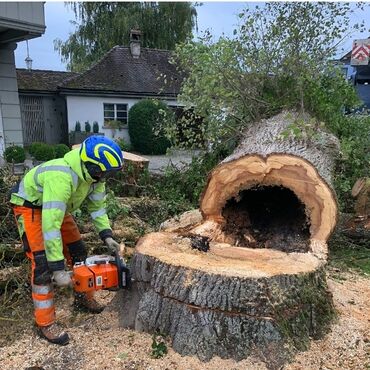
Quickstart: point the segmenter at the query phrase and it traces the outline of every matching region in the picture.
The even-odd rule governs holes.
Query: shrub
[[[8,163],[21,163],[25,161],[25,151],[23,147],[17,146],[14,145],[5,149],[4,156],[5,158]]]
[[[79,121],[76,121],[75,128],[75,132],[81,132],[81,125]]]
[[[93,133],[98,133],[99,131],[99,125],[97,121],[94,121],[93,124]]]
[[[162,102],[153,100],[143,100],[133,105],[129,112],[129,120],[128,122],[130,138],[134,148],[144,154],[164,154],[170,145],[168,139],[164,137],[160,129],[161,125],[161,121],[173,119],[173,114],[166,104]]]
[[[34,158],[39,161],[47,161],[55,158],[55,151],[53,146],[44,143],[42,144],[41,144],[35,149]]]
[[[131,145],[124,140],[123,138],[118,138],[114,140],[119,146],[120,147],[122,151],[130,151],[131,149]]]
[[[55,154],[55,158],[63,158],[65,154],[69,152],[70,150],[70,149],[67,145],[63,144],[57,144],[54,146]]]
[[[35,152],[40,145],[44,145],[44,143],[40,142],[34,142],[28,147],[28,151],[31,156],[34,156]]]
[[[90,133],[91,131],[91,125],[88,120],[87,122],[86,120],[85,125],[85,132]]]

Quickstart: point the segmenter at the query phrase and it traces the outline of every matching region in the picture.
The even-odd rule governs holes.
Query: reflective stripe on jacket
[[[109,220],[105,208],[105,182],[95,183],[83,166],[79,156],[79,149],[74,149],[65,155],[64,158],[57,159],[46,162],[32,169],[25,175],[20,184],[18,192],[11,195],[11,203],[22,206],[25,200],[37,206],[42,206],[42,229],[47,259],[50,262],[54,262],[64,260],[62,240],[60,230],[63,219],[66,212],[72,212],[79,208],[84,200],[86,200],[88,211],[98,232],[105,230],[110,230]]]

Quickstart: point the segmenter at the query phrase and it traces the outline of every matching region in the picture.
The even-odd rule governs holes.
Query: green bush
[[[67,145],[63,144],[57,144],[54,146],[55,154],[55,158],[63,158],[65,154],[69,152],[70,150],[70,149]]]
[[[97,121],[94,121],[93,124],[93,133],[98,133],[99,131],[99,125]]]
[[[120,147],[122,151],[130,151],[131,149],[131,145],[124,140],[123,138],[118,138],[114,140],[119,146]]]
[[[9,163],[21,163],[25,161],[25,151],[23,147],[17,146],[13,145],[15,146],[7,147],[4,153],[5,160]]]
[[[54,159],[56,154],[53,146],[44,143],[36,147],[34,154],[34,158],[39,161],[46,161]]]
[[[35,152],[40,145],[44,145],[44,143],[40,142],[34,142],[28,147],[28,151],[31,156],[34,156]]]
[[[87,122],[86,120],[85,125],[85,132],[90,133],[91,131],[91,125],[88,120]]]
[[[144,154],[165,154],[168,147],[170,147],[170,143],[167,138],[164,137],[160,129],[162,127],[161,122],[172,120],[174,119],[172,111],[168,108],[166,104],[160,101],[152,100],[143,100],[133,105],[129,112],[129,118],[128,122],[130,138],[133,145],[134,149]]]

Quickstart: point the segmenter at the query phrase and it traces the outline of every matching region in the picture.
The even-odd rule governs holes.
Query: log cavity
[[[223,228],[225,234],[235,240],[235,245],[243,247],[254,248],[270,248],[280,250],[286,252],[308,252],[310,235],[309,228],[309,221],[305,211],[305,206],[290,189],[278,186],[256,186],[240,192],[238,196],[227,201],[222,213],[226,223]]]

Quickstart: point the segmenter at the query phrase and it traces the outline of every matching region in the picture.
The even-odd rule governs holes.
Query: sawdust
[[[59,297],[57,303],[59,320],[67,329],[72,339],[69,345],[62,347],[50,344],[38,338],[33,329],[30,318],[27,325],[20,325],[19,332],[4,347],[0,348],[0,359],[1,369],[13,370],[26,369],[31,367],[48,370],[71,370],[134,369],[173,370],[202,369],[206,370],[223,369],[239,369],[252,370],[267,369],[263,363],[250,358],[239,362],[214,358],[209,363],[203,363],[194,357],[183,357],[173,351],[168,343],[169,353],[162,359],[151,358],[152,335],[119,328],[119,303],[113,292],[99,292],[98,299],[108,305],[101,315],[76,314],[71,311],[72,298]],[[332,331],[321,340],[313,341],[309,350],[298,354],[293,361],[285,366],[285,370],[351,369],[355,370],[368,369],[370,364],[368,355],[370,338],[370,290],[369,279],[349,273],[339,275],[340,281],[329,277],[329,285],[334,297],[335,304],[339,312],[339,321],[332,326]]]

